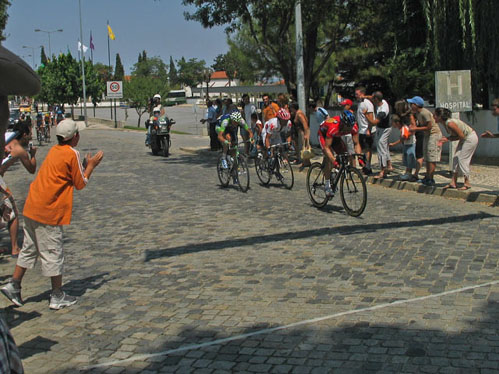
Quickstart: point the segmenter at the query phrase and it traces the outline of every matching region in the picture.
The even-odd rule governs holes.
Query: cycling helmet
[[[233,121],[237,122],[241,122],[242,118],[241,113],[238,111],[232,111],[234,112],[230,113],[230,119]]]
[[[285,108],[281,108],[277,113],[277,118],[281,119],[282,120],[290,120],[290,114]]]
[[[349,131],[354,127],[355,123],[355,117],[352,112],[346,110],[341,113],[340,118],[340,125],[342,129],[342,131]]]

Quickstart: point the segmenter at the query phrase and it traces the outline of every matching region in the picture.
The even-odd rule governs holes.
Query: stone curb
[[[443,187],[433,186],[427,186],[414,182],[401,181],[389,179],[376,180],[373,176],[369,176],[366,180],[369,184],[378,185],[387,188],[392,188],[400,190],[410,191],[432,195],[439,196],[446,198],[463,200],[469,202],[475,202],[489,204],[492,206],[499,206],[499,194],[486,191],[464,191],[453,189],[444,189]],[[214,154],[206,148],[180,147],[180,150],[189,153],[196,153],[200,152],[211,155]],[[295,171],[302,172],[297,165],[292,165]]]

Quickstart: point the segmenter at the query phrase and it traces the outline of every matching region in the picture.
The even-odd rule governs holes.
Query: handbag
[[[315,155],[315,153],[309,144],[308,144],[301,150],[300,154],[300,158],[303,160],[308,160],[312,159]]]

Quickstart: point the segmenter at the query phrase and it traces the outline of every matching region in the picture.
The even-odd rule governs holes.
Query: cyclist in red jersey
[[[347,153],[347,148],[341,138],[341,136],[349,134],[356,135],[358,134],[358,127],[353,114],[349,111],[345,110],[340,116],[331,117],[322,122],[319,128],[318,137],[320,144],[324,154],[324,165],[325,191],[328,196],[332,196],[333,194],[330,183],[330,179],[332,166],[336,164],[335,155],[333,154]]]

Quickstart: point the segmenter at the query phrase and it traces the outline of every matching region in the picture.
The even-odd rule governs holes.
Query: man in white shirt
[[[366,88],[361,86],[355,89],[355,97],[360,103],[357,109],[357,121],[359,128],[359,142],[362,150],[366,155],[366,165],[363,169],[363,172],[368,175],[372,174],[371,163],[372,154],[373,138],[371,131],[371,123],[374,119],[374,107],[371,101],[366,96]]]

